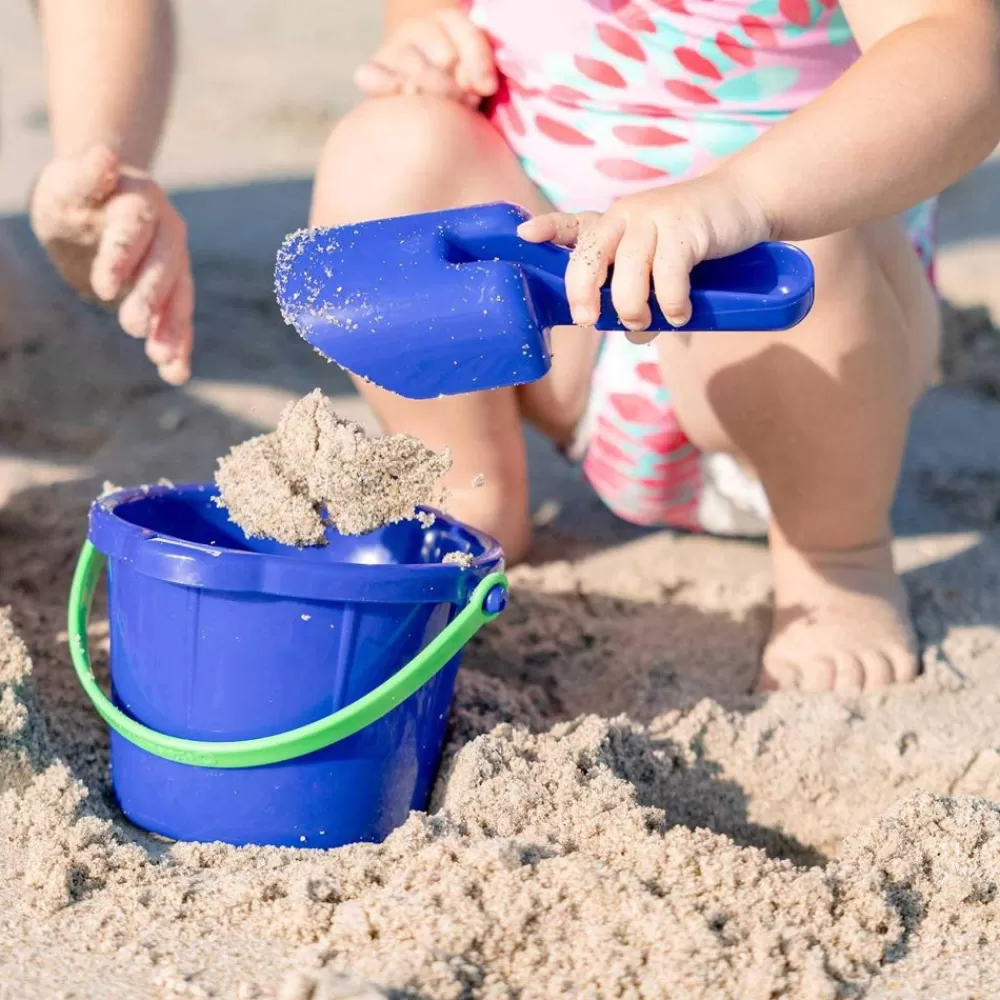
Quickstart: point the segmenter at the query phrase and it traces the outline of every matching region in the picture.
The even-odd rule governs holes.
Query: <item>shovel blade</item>
[[[496,259],[475,259],[453,240],[458,229],[472,228],[489,234],[501,229],[511,235],[527,215],[512,206],[488,206],[482,210],[459,210],[368,222],[331,229],[303,230],[287,238],[278,256],[274,284],[284,319],[321,354],[355,375],[407,398],[421,399],[526,383],[545,376],[551,365],[545,317],[539,315],[537,300],[521,265]]]
[[[517,237],[516,228],[529,214],[514,205],[499,203],[355,224],[331,229],[303,230],[288,237],[278,255],[274,287],[284,318],[322,355],[359,377],[410,399],[431,398],[528,383],[544,376],[551,367],[548,333],[553,326],[572,323],[563,284],[570,251],[550,244],[531,244]],[[789,329],[807,316],[814,299],[814,277],[811,262],[803,252],[784,243],[764,243],[727,258],[702,262],[691,272],[692,317],[684,331],[761,331]],[[605,284],[598,330],[623,331]],[[674,330],[651,295],[652,330]]]

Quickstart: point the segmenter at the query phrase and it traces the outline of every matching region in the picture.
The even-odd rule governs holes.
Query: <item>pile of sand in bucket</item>
[[[947,567],[913,582],[918,625],[927,636],[939,619],[955,623],[918,683],[889,693],[856,698],[783,694],[760,700],[745,694],[754,666],[764,582],[692,584],[678,578],[669,537],[637,542],[626,561],[592,558],[515,570],[512,607],[473,642],[460,675],[446,755],[429,814],[415,814],[384,842],[328,851],[168,843],[127,825],[113,806],[98,725],[70,734],[48,726],[28,653],[7,616],[0,619],[0,950],[4,972],[0,997],[412,998],[416,1000],[587,998],[959,998],[1000,995],[1000,810],[989,799],[1000,799],[1000,684],[996,630],[979,623],[997,618],[996,545],[985,541],[953,580]],[[45,662],[44,703],[58,721],[90,714],[69,665]]]

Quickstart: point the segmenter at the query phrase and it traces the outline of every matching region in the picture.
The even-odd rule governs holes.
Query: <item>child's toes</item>
[[[895,670],[891,656],[887,652],[880,650],[868,650],[859,655],[858,661],[862,676],[862,688],[867,691],[878,690],[888,687],[896,681]]]
[[[893,570],[888,543],[842,552],[803,553],[776,539],[771,543],[775,575],[775,613],[772,632],[762,658],[760,689],[832,690],[842,694],[872,691],[915,678],[918,667],[905,590]]]

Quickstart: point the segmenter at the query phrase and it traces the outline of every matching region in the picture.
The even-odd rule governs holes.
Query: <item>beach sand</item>
[[[636,530],[614,520],[549,447],[529,436],[538,539],[530,564],[514,571],[512,606],[471,644],[459,682],[445,762],[429,815],[416,815],[384,844],[324,852],[170,844],[127,825],[116,810],[107,775],[107,732],[76,683],[66,648],[64,604],[89,505],[105,483],[210,480],[217,458],[238,442],[274,429],[284,405],[320,384],[341,414],[372,429],[372,419],[336,367],[324,364],[280,320],[270,289],[275,249],[305,219],[309,170],[331,121],[349,104],[349,72],[376,30],[374,15],[319,2],[246,0],[238,24],[224,0],[181,3],[186,54],[162,169],[190,223],[198,290],[196,379],[181,392],[158,385],[138,346],[58,286],[32,242],[18,204],[44,154],[30,18],[15,0],[0,0],[0,64],[7,70],[0,123],[0,298],[0,606],[0,746],[0,998],[422,998],[831,998],[959,1000],[1000,995],[1000,597],[1000,405],[995,377],[1000,263],[1000,177],[992,160],[943,200],[941,290],[969,313],[951,314],[942,381],[917,410],[897,508],[897,555],[912,601],[926,671],[914,685],[867,697],[751,694],[770,600],[766,552],[760,545]],[[90,639],[104,679],[107,624],[98,608]]]

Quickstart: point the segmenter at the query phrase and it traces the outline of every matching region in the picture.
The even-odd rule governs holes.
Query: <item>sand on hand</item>
[[[274,432],[249,439],[220,459],[215,477],[220,491],[218,502],[249,537],[264,538],[299,547],[325,544],[325,528],[332,524],[342,535],[359,535],[402,520],[419,518],[418,506],[440,506],[444,499],[440,481],[452,464],[448,452],[434,452],[414,437],[403,434],[371,439],[361,426],[337,415],[330,400],[318,389],[286,407]]]

